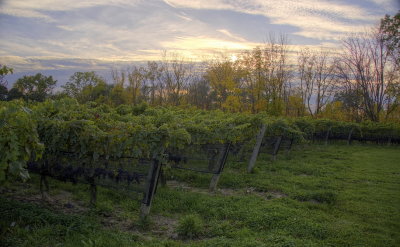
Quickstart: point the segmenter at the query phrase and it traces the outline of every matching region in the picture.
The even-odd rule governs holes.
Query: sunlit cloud
[[[176,8],[184,8],[216,10],[230,10],[255,15],[262,15],[270,18],[272,24],[289,25],[300,29],[295,34],[310,38],[315,38],[323,40],[334,39],[347,33],[357,32],[369,22],[376,22],[383,15],[373,13],[372,11],[353,4],[347,4],[341,1],[326,1],[322,0],[317,2],[313,0],[304,0],[300,1],[290,0],[283,0],[278,2],[265,0],[249,0],[244,3],[239,1],[225,0],[206,1],[198,0],[168,0],[167,3]],[[385,1],[386,4],[390,4],[390,1]]]
[[[217,31],[224,34],[228,37],[233,39],[236,40],[243,42],[248,42],[245,39],[239,36],[233,34],[227,30],[225,29],[221,29],[217,30]]]
[[[47,69],[77,69],[82,68],[105,69],[109,67],[150,60],[159,60],[163,50],[176,52],[192,60],[197,61],[222,53],[232,58],[242,51],[262,45],[269,31],[274,30],[287,35],[291,41],[291,53],[295,54],[300,48],[325,46],[333,49],[337,47],[340,39],[351,33],[362,31],[378,22],[386,13],[392,14],[396,10],[396,0],[367,0],[363,1],[293,0],[274,1],[270,0],[170,0],[166,1],[158,0],[147,1],[143,0],[88,0],[84,1],[72,0],[0,0],[0,63],[9,65],[20,71]]]
[[[260,44],[251,44],[243,42],[224,41],[224,40],[207,37],[201,36],[199,37],[178,37],[171,41],[163,42],[162,41],[162,45],[166,48],[170,48],[175,50],[180,49],[186,50],[187,49],[199,50],[203,49],[210,50],[243,50],[250,49]]]

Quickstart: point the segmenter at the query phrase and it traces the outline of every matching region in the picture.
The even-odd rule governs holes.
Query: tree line
[[[234,58],[224,57],[204,62],[192,62],[176,54],[164,53],[160,61],[152,61],[142,65],[133,65],[127,69],[111,69],[111,81],[107,81],[93,71],[89,72],[75,72],[62,87],[62,92],[53,93],[56,82],[51,76],[45,76],[39,73],[33,76],[25,76],[17,80],[8,92],[4,75],[14,72],[10,67],[0,65],[0,100],[9,100],[20,98],[35,101],[43,101],[48,98],[73,97],[81,103],[92,101],[113,105],[145,103],[154,106],[192,106],[202,109],[220,109],[224,111],[257,113],[263,111],[275,116],[311,116],[315,118],[324,117],[338,120],[355,121],[369,120],[376,121],[400,121],[400,72],[399,68],[400,62],[400,12],[393,16],[385,16],[381,21],[379,26],[368,32],[361,34],[355,34],[343,40],[340,50],[314,49],[302,49],[296,52],[292,51],[285,36],[274,37],[272,34],[264,45],[239,54]]]

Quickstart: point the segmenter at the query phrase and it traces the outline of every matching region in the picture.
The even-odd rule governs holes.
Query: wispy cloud
[[[400,9],[400,2],[397,0],[368,0],[374,3],[382,8],[386,11],[389,12],[393,12]]]
[[[101,6],[134,6],[141,1],[139,0],[89,0],[81,1],[59,0],[56,1],[52,0],[29,1],[23,0],[6,0],[1,2],[0,9],[0,13],[21,17],[30,18],[41,18],[50,21],[56,21],[48,15],[44,14],[49,11],[69,11],[83,8],[87,8]]]
[[[337,0],[333,1],[323,0],[283,0],[279,1],[265,0],[150,0],[88,0],[84,1],[74,0],[0,0],[0,62],[25,70],[30,68],[55,69],[71,69],[86,65],[95,67],[101,64],[101,68],[113,63],[125,63],[129,61],[153,60],[159,58],[162,50],[172,50],[196,60],[221,51],[229,53],[251,48],[262,44],[267,33],[271,29],[288,34],[294,44],[311,45],[329,44],[331,47],[338,43],[337,40],[349,33],[359,31],[378,22],[381,17],[392,8],[395,12],[396,0]],[[70,61],[62,64],[61,60]]]
[[[278,2],[269,0],[250,0],[246,1],[220,0],[211,1],[193,0],[168,0],[167,3],[176,8],[184,8],[197,9],[230,10],[255,15],[262,15],[270,19],[272,24],[289,25],[300,29],[295,34],[310,38],[317,38],[322,40],[335,39],[339,36],[352,32],[356,32],[367,25],[376,22],[382,17],[382,13],[377,13],[371,10],[358,5],[347,3],[343,1],[324,1],[304,0],[300,1],[292,0],[282,0]],[[390,1],[374,0],[385,2],[385,4],[390,5]]]

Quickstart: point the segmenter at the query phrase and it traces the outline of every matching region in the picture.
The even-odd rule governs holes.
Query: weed
[[[176,231],[180,237],[185,238],[191,239],[199,237],[203,232],[203,221],[198,215],[192,214],[182,217],[178,224]]]

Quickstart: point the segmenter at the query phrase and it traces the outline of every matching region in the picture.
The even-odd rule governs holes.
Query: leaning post
[[[256,138],[256,143],[253,150],[252,155],[249,162],[247,171],[249,172],[247,173],[251,173],[253,169],[258,156],[259,152],[262,142],[264,136],[266,131],[266,126],[267,125],[263,124]]]
[[[282,136],[278,136],[275,143],[272,156],[272,160],[275,161],[276,159],[276,157],[278,153],[282,140],[283,137]]]
[[[211,192],[215,191],[220,177],[226,162],[230,147],[231,143],[227,143],[224,147],[222,155],[219,161],[219,168],[217,172],[213,174],[212,178],[210,182],[209,191]]]
[[[328,141],[330,133],[331,131],[332,127],[331,125],[326,133],[325,140],[325,146],[329,145],[328,144]]]
[[[352,140],[351,137],[352,139],[352,134],[354,130],[354,128],[352,128],[349,133],[348,135],[347,142],[348,145],[351,145]]]
[[[145,194],[141,204],[140,213],[140,217],[143,219],[147,217],[150,212],[151,205],[158,181],[160,170],[161,165],[157,159],[153,159],[146,181]]]

